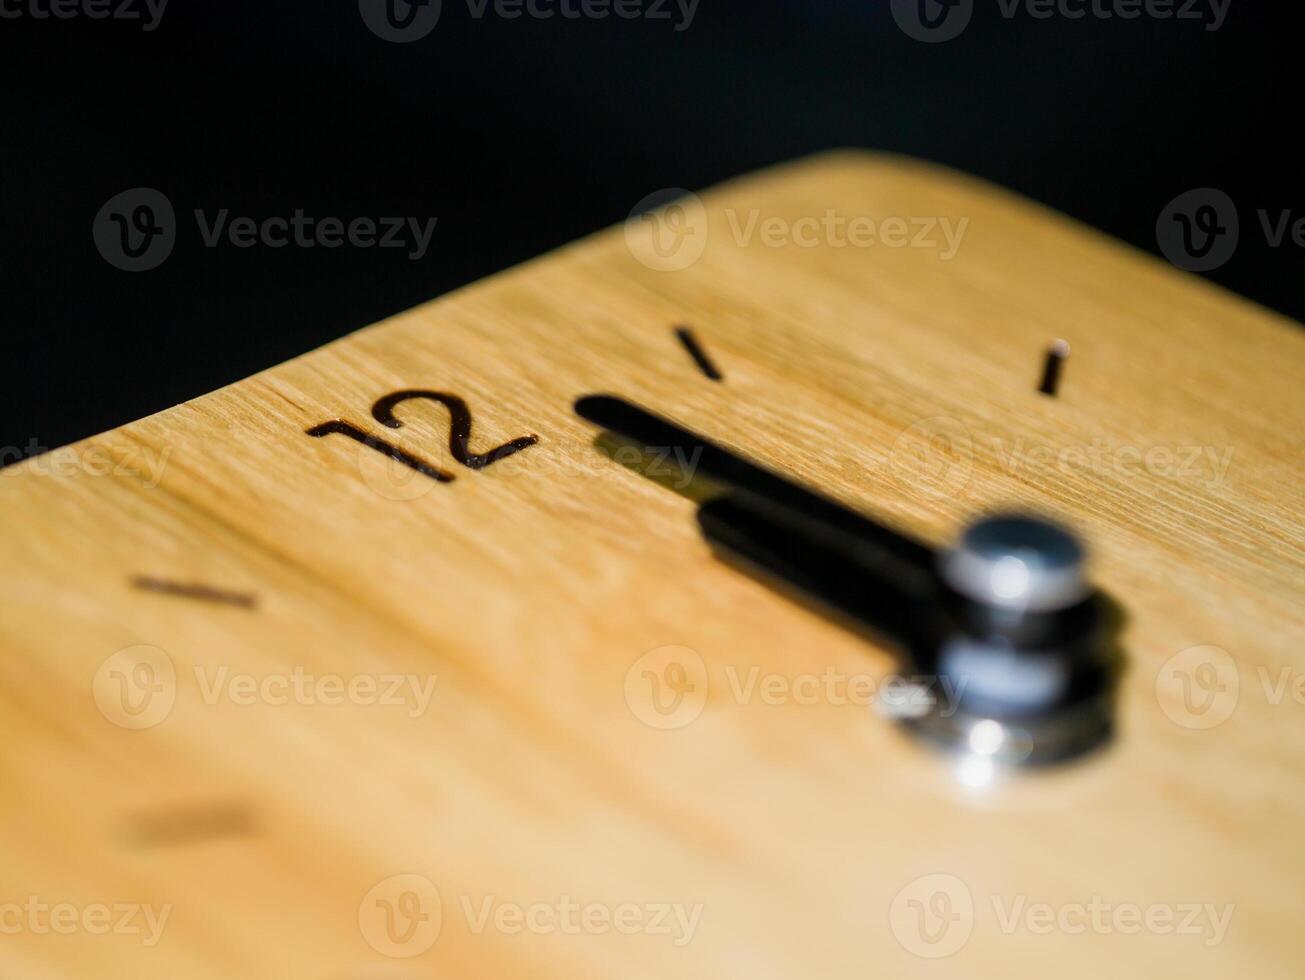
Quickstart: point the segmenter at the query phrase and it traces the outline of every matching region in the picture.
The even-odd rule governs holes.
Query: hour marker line
[[[214,839],[249,836],[256,832],[255,822],[249,806],[241,801],[204,806],[167,809],[137,814],[129,821],[127,838],[135,847],[161,847],[181,845]]]
[[[675,329],[675,334],[691,356],[704,375],[714,381],[723,381],[723,375],[700,344],[691,328],[684,325]]]
[[[1065,340],[1057,340],[1047,351],[1042,379],[1039,389],[1040,393],[1054,398],[1057,394],[1063,365],[1070,353],[1070,346]]]
[[[257,606],[257,597],[252,594],[231,592],[214,588],[203,584],[174,582],[142,575],[131,578],[132,587],[140,590],[178,597],[196,599],[251,609]]]

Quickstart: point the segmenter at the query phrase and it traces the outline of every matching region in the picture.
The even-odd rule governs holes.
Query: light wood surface
[[[666,220],[706,234],[653,251],[654,221],[610,230],[169,411],[0,473],[0,978],[688,978],[1299,977],[1305,888],[1305,602],[1304,338],[1293,324],[1032,204],[946,170],[893,158],[840,152],[724,184]],[[982,779],[918,745],[872,708],[821,693],[785,700],[768,677],[888,677],[896,659],[716,561],[698,534],[693,503],[607,458],[570,407],[578,395],[618,393],[938,544],[978,513],[1017,505],[1060,516],[1090,543],[1094,578],[1127,612],[1118,737],[1107,750],[1069,767]],[[457,394],[474,415],[473,452],[533,434],[539,442],[478,471],[459,465],[448,451],[448,410],[428,400],[401,403],[392,429],[371,418],[373,402],[403,388]],[[964,231],[956,248],[837,243],[810,223],[832,211],[844,218],[945,218]],[[281,705],[277,686],[241,705],[239,675],[277,682],[298,672],[355,682],[353,701],[335,705],[329,685]],[[310,438],[305,430],[338,418],[455,476],[439,483],[339,434]],[[125,927],[99,936],[85,910],[126,903],[168,911],[159,941]],[[377,916],[410,891],[440,934],[385,932]],[[1073,345],[1058,399],[1037,394],[1042,354],[1056,337]],[[569,902],[589,911],[577,930],[541,918],[515,932],[511,909]],[[716,383],[699,372],[672,331],[689,324],[725,376]],[[676,711],[658,715],[652,679],[699,682]],[[44,933],[31,901],[73,908],[77,926]],[[404,678],[402,704],[369,704],[365,679]],[[779,224],[743,241],[754,210],[819,244],[782,243]],[[1189,903],[1232,911],[1220,930],[1204,910],[1180,931]],[[1073,910],[1096,901],[1109,921],[1081,928]],[[139,577],[212,591],[194,596],[145,587]]]

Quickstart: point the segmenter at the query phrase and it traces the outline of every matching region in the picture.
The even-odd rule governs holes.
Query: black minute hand
[[[1049,762],[1080,754],[1106,742],[1112,730],[1112,690],[1118,655],[1105,599],[1083,578],[1084,554],[1076,538],[1057,524],[1024,515],[993,515],[970,524],[956,545],[942,554],[638,406],[613,396],[588,396],[574,406],[582,417],[649,449],[680,449],[679,460],[694,459],[702,475],[726,487],[724,493],[700,505],[698,517],[705,536],[723,553],[828,605],[907,649],[910,666],[954,693],[947,703],[935,697],[930,708],[906,722],[922,735],[945,745],[1012,762]]]
[[[936,600],[934,551],[919,541],[884,526],[815,491],[810,490],[637,405],[613,396],[595,395],[579,399],[574,407],[581,417],[648,449],[679,449],[681,459],[693,459],[700,474],[727,487],[726,493],[701,505],[698,518],[705,536],[713,545],[893,639],[916,650],[931,617],[924,613]]]

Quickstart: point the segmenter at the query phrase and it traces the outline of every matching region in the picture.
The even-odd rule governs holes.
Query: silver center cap
[[[1084,575],[1085,552],[1077,539],[1058,526],[1036,518],[1021,516],[1000,516],[982,520],[968,528],[957,545],[940,559],[940,572],[945,581],[959,593],[977,602],[1006,609],[1033,612],[1048,612],[1067,608],[1085,599],[1091,591]]]

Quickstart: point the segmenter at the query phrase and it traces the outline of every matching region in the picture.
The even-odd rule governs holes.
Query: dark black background
[[[688,31],[667,21],[472,19],[463,0],[449,0],[433,34],[407,46],[381,41],[364,26],[355,1],[171,0],[155,32],[119,20],[0,20],[0,289],[5,359],[0,411],[0,448],[50,448],[173,405],[626,217],[635,202],[661,187],[699,188],[758,167],[839,145],[887,149],[933,159],[1013,188],[1154,253],[1156,215],[1174,196],[1193,187],[1215,186],[1230,193],[1242,211],[1243,244],[1213,280],[1296,318],[1305,318],[1305,298],[1295,284],[1301,249],[1270,249],[1255,230],[1254,209],[1304,206],[1298,157],[1300,33],[1282,5],[1234,0],[1220,32],[1184,21],[1002,18],[995,0],[977,0],[974,20],[962,36],[945,44],[923,45],[900,32],[883,0],[702,0]],[[194,207],[248,215],[437,216],[431,251],[417,263],[398,250],[203,247],[189,215]],[[91,222],[108,197],[138,185],[159,188],[183,217],[177,249],[160,268],[133,275],[108,266],[92,244]]]

